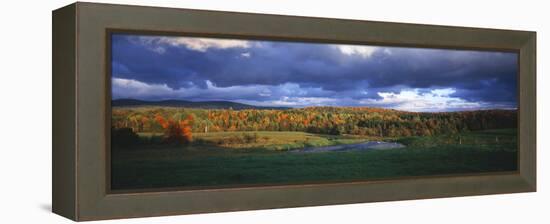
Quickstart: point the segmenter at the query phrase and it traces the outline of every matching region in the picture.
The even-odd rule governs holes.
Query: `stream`
[[[405,145],[398,143],[378,141],[367,141],[369,142],[364,142],[352,144],[335,145],[331,146],[310,147],[302,148],[303,149],[292,150],[289,152],[300,153],[324,152],[333,151],[340,151],[363,150],[377,150],[390,149],[401,148],[405,147]]]

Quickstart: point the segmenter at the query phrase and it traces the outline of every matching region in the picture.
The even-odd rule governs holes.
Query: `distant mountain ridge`
[[[110,101],[113,107],[128,107],[151,106],[176,107],[189,108],[214,109],[227,109],[231,108],[236,110],[251,109],[291,109],[286,107],[271,107],[257,106],[240,103],[233,102],[229,101],[197,101],[175,100],[168,100],[152,101],[133,99],[118,99]]]

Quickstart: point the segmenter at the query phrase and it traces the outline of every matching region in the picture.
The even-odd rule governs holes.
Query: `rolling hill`
[[[173,107],[193,108],[212,109],[227,109],[231,108],[235,110],[252,109],[289,109],[291,108],[285,107],[269,107],[257,106],[240,103],[233,102],[229,101],[196,101],[174,100],[148,101],[144,100],[130,99],[116,99],[111,101],[111,105],[114,107],[131,107],[150,106]]]

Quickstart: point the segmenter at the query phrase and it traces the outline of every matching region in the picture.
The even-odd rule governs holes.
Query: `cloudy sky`
[[[113,99],[129,98],[147,100],[175,99],[197,101],[224,100],[263,106],[305,107],[310,106],[360,106],[379,107],[410,111],[452,111],[496,108],[509,109],[517,107],[516,89],[517,83],[517,55],[513,53],[372,46],[307,43],[180,37],[127,35],[113,34],[112,39],[112,91]]]

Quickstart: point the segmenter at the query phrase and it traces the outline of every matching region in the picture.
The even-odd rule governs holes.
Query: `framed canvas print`
[[[536,191],[536,121],[535,88],[536,36],[533,32],[268,15],[85,3],[76,3],[53,12],[53,212],[74,220],[89,220],[304,206]]]

